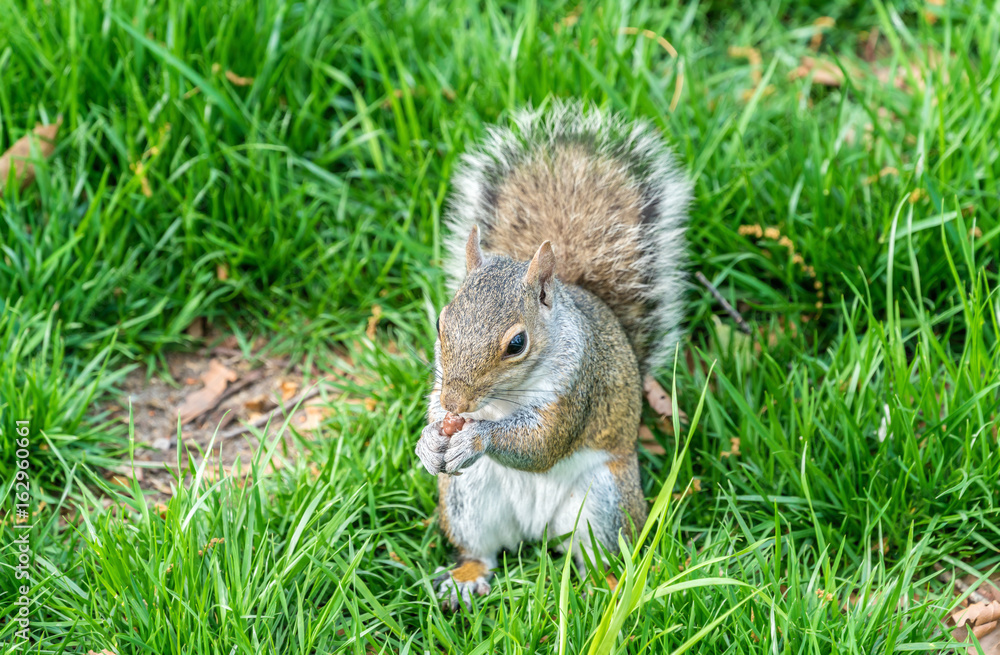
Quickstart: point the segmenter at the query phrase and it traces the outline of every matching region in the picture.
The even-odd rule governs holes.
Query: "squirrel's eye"
[[[438,318],[436,320],[436,331],[439,335],[440,333],[440,316],[438,316]]]
[[[527,344],[527,338],[525,333],[521,332],[514,336],[510,341],[505,352],[505,356],[510,357],[519,355],[524,351]]]

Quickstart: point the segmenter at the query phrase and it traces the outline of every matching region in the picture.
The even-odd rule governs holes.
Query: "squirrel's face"
[[[545,371],[538,369],[549,342],[548,327],[555,298],[554,268],[555,260],[550,243],[544,242],[530,263],[518,262],[503,256],[484,257],[479,249],[478,234],[474,229],[467,247],[467,277],[451,302],[441,312],[438,319],[438,357],[440,366],[441,404],[447,411],[482,420],[498,420],[524,406],[541,400],[542,391],[535,388],[534,378]]]

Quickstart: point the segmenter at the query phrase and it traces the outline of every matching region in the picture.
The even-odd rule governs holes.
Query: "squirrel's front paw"
[[[444,470],[450,474],[457,474],[458,471],[471,465],[483,455],[485,450],[482,434],[477,428],[477,422],[469,420],[462,429],[451,437],[444,455]]]
[[[429,473],[436,475],[444,470],[444,456],[449,446],[450,438],[441,432],[442,422],[438,421],[425,427],[416,446],[415,451],[421,462]]]

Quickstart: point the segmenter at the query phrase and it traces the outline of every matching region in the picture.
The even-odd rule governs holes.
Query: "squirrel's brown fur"
[[[642,375],[669,356],[671,342],[679,330],[684,218],[690,190],[674,167],[667,147],[645,123],[630,123],[572,103],[558,103],[546,112],[518,114],[511,129],[495,128],[482,148],[470,152],[456,178],[449,222],[452,231],[446,263],[455,294],[438,318],[435,385],[429,397],[428,421],[415,450],[425,468],[439,478],[441,526],[460,554],[459,565],[438,580],[439,590],[454,607],[488,591],[498,552],[527,539],[572,534],[577,561],[600,554],[591,536],[610,552],[618,550],[619,534],[642,526],[647,516],[635,446],[642,404]],[[465,419],[461,431],[445,435],[442,422],[449,412]]]
[[[480,227],[483,252],[507,255],[517,260],[529,260],[542,241],[550,240],[557,257],[557,276],[562,282],[583,287],[604,301],[617,316],[630,340],[643,373],[668,361],[680,330],[681,302],[684,286],[682,271],[686,260],[683,234],[691,185],[683,178],[664,142],[645,121],[630,122],[571,102],[557,102],[545,111],[524,111],[514,116],[510,126],[492,128],[483,146],[466,154],[456,175],[448,222],[452,234],[447,265],[453,291],[458,288],[465,275],[461,246],[473,225]]]

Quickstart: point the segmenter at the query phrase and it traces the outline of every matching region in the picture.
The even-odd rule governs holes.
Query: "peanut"
[[[463,428],[465,421],[465,419],[458,415],[450,413],[447,413],[442,423],[441,432],[448,437],[452,436]]]

